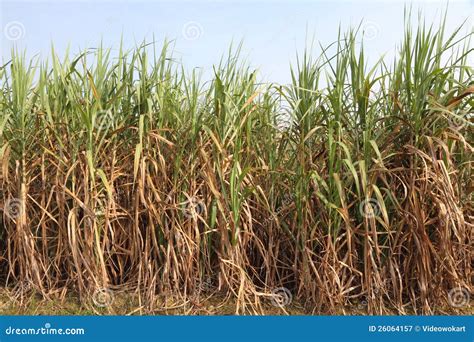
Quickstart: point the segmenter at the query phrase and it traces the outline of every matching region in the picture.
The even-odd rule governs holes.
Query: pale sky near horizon
[[[362,29],[366,31],[364,39],[367,54],[373,62],[383,54],[391,55],[402,37],[404,26],[403,21],[405,5],[412,6],[413,17],[417,18],[418,11],[422,12],[428,23],[439,22],[441,13],[448,7],[447,25],[449,32],[468,19],[466,31],[474,25],[474,0],[451,0],[448,6],[446,1],[431,0],[419,1],[399,1],[395,0],[371,1],[318,1],[288,0],[178,1],[143,0],[139,1],[82,0],[50,1],[20,0],[0,0],[1,53],[3,61],[8,60],[12,46],[25,48],[29,57],[39,54],[47,58],[52,42],[59,53],[64,52],[69,43],[73,54],[84,48],[96,47],[102,39],[104,46],[118,48],[122,34],[125,47],[131,48],[144,40],[151,41],[154,37],[159,43],[167,38],[175,41],[175,56],[182,61],[187,68],[199,67],[208,72],[227,51],[231,42],[244,42],[243,55],[253,67],[259,69],[261,79],[265,81],[288,82],[290,78],[289,63],[295,60],[296,51],[301,53],[310,40],[324,45],[336,41],[339,24],[343,29],[352,26],[358,26],[363,20]]]

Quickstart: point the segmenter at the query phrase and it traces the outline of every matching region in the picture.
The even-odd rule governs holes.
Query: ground
[[[146,310],[141,306],[136,296],[125,294],[114,295],[114,299],[105,306],[98,306],[93,303],[82,303],[77,296],[67,295],[62,300],[57,298],[44,299],[37,295],[31,295],[22,301],[14,297],[11,291],[0,289],[0,315],[138,315],[143,314],[166,315],[233,315],[236,311],[236,302],[218,294],[209,297],[203,296],[198,299],[185,299],[174,296],[157,296],[156,304],[153,310]],[[312,312],[311,308],[305,307],[296,301],[283,308],[273,306],[270,301],[262,302],[261,308],[264,314],[271,315],[297,315],[320,314],[349,315],[367,315],[367,309],[363,303],[340,308],[337,312],[324,313]],[[469,305],[459,309],[448,308],[439,308],[436,314],[448,314],[474,315],[474,309],[473,300]],[[397,314],[396,310],[387,309],[383,314]],[[408,314],[413,314],[412,310],[406,309]]]

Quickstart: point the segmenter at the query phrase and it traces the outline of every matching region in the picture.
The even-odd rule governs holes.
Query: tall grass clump
[[[472,173],[474,92],[471,34],[463,36],[461,28],[447,36],[443,23],[438,27],[408,25],[394,60],[368,64],[358,30],[344,32],[316,58],[307,50],[292,68],[290,85],[259,84],[256,73],[240,61],[237,47],[215,67],[212,80],[204,82],[196,72],[187,73],[173,58],[168,42],[158,51],[154,43],[128,51],[121,47],[117,57],[103,47],[60,60],[53,49],[49,60],[28,60],[17,49],[0,69],[0,237],[0,278],[4,286],[51,297],[58,293],[75,293],[86,303],[97,289],[109,288],[137,294],[144,309],[156,310],[156,296],[168,292],[187,298],[200,295],[203,284],[237,303],[237,313],[260,313],[273,290],[284,286],[312,313],[336,313],[365,298],[370,313],[435,313],[448,306],[448,292],[458,287],[473,291],[473,177]]]

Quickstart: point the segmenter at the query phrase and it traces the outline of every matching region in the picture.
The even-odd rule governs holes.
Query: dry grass
[[[166,307],[159,298],[170,293],[181,304],[203,300],[202,284],[219,292],[219,303],[232,303],[233,313],[257,314],[265,312],[274,289],[285,286],[305,313],[338,314],[364,300],[369,313],[430,314],[447,312],[449,292],[456,288],[473,291],[473,180],[472,173],[474,92],[473,67],[466,62],[473,53],[469,36],[444,36],[444,25],[438,29],[421,27],[414,31],[408,26],[397,58],[391,65],[382,60],[369,70],[355,30],[343,35],[316,60],[305,54],[292,70],[293,83],[287,86],[257,84],[256,73],[239,64],[236,51],[215,68],[214,80],[203,84],[196,73],[187,76],[173,59],[166,43],[160,55],[150,55],[148,45],[127,53],[121,49],[118,60],[110,57],[110,51],[100,48],[60,62],[53,52],[52,62],[28,61],[16,51],[0,70],[0,200],[4,210],[0,222],[0,278],[16,301],[38,296],[48,303],[74,296],[81,305],[91,305],[93,294],[104,288],[134,296],[138,313],[156,313]],[[325,76],[327,86],[318,85]]]

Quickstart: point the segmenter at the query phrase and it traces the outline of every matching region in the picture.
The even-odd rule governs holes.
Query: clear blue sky
[[[417,11],[422,10],[428,22],[439,21],[440,14],[446,7],[446,2],[437,0],[408,2],[392,0],[372,1],[336,1],[268,0],[252,1],[248,0],[226,1],[168,1],[148,0],[136,1],[84,0],[46,1],[24,0],[0,0],[1,50],[3,60],[8,59],[12,45],[27,49],[29,57],[36,54],[47,55],[52,41],[59,52],[64,51],[69,43],[74,53],[81,48],[94,47],[102,40],[106,46],[117,48],[122,34],[126,46],[130,48],[144,39],[151,40],[154,34],[157,41],[163,41],[165,37],[176,40],[175,47],[176,55],[189,67],[201,67],[207,70],[226,52],[231,42],[244,41],[244,56],[251,62],[251,66],[259,69],[262,79],[269,81],[287,82],[289,78],[289,62],[294,59],[297,50],[301,52],[308,40],[321,41],[324,45],[337,39],[338,26],[347,27],[365,21],[367,54],[375,61],[382,53],[392,54],[396,45],[400,41],[403,30],[403,14],[405,4],[412,4],[415,19]],[[452,29],[466,19],[470,21],[468,25],[472,28],[474,21],[474,0],[451,0],[448,13],[448,28]]]

